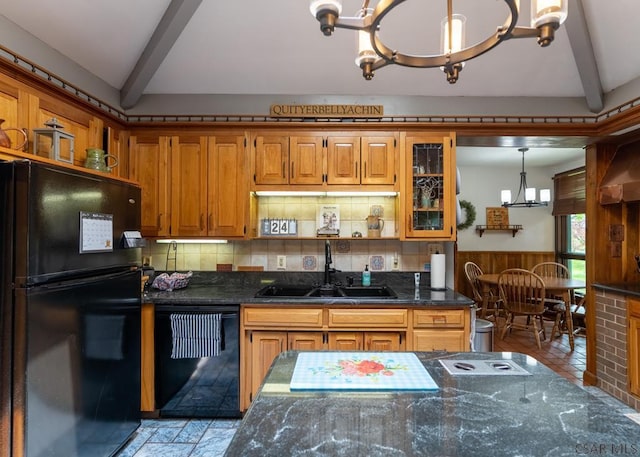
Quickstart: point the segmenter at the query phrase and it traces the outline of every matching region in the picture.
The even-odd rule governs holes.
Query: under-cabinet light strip
[[[371,191],[363,192],[341,191],[328,191],[324,192],[312,191],[257,191],[254,193],[258,196],[265,196],[269,197],[282,196],[316,197],[394,197],[398,195],[398,192],[386,191]]]
[[[227,244],[227,240],[215,239],[158,239],[155,243],[162,244],[167,244],[171,243],[182,244]]]

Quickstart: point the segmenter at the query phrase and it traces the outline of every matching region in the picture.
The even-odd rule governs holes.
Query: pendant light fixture
[[[540,201],[536,201],[536,189],[527,186],[526,175],[524,160],[524,156],[528,148],[520,148],[518,149],[522,154],[522,170],[520,173],[520,186],[516,197],[512,202],[511,197],[511,190],[501,190],[501,201],[503,207],[535,207],[548,206],[550,199],[550,189],[540,189]],[[523,201],[518,201],[521,195],[523,196]]]
[[[519,15],[519,0],[503,0],[508,10],[504,24],[487,24],[487,38],[469,47],[465,47],[464,39],[466,18],[462,15],[454,13],[453,0],[447,0],[447,15],[441,22],[441,53],[434,55],[423,55],[407,54],[387,46],[380,37],[383,18],[399,5],[410,0],[377,0],[376,6],[369,6],[371,0],[364,0],[361,8],[355,17],[342,16],[342,0],[310,0],[310,11],[320,24],[320,29],[325,36],[331,36],[336,27],[354,30],[358,33],[358,52],[355,64],[362,69],[363,76],[367,81],[373,78],[375,70],[391,64],[417,68],[441,68],[445,73],[448,81],[452,84],[456,82],[465,62],[481,55],[508,39],[536,37],[540,47],[546,47],[553,41],[555,32],[566,19],[568,0],[531,0],[531,18],[530,27],[516,26]],[[415,0],[426,5],[435,1]],[[423,27],[434,27],[426,22]],[[477,22],[480,18],[469,18]]]

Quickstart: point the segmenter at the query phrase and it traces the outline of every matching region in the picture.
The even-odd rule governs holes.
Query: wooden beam
[[[132,107],[137,103],[148,83],[159,67],[203,0],[172,0],[156,28],[134,68],[121,90],[120,96],[121,100],[121,106],[126,109]]]
[[[587,104],[591,112],[597,113],[603,110],[604,105],[603,92],[592,44],[583,9],[582,0],[575,0],[572,4],[565,24],[566,30],[581,80]]]

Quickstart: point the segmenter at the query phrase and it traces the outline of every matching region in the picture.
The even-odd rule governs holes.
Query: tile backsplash
[[[430,253],[435,251],[444,252],[444,243],[404,242],[394,239],[398,237],[396,222],[397,197],[288,197],[260,197],[258,201],[258,223],[264,219],[296,220],[296,235],[288,239],[263,237],[263,239],[230,241],[226,244],[179,244],[174,252],[170,245],[151,242],[142,252],[143,257],[151,259],[151,265],[157,270],[182,270],[213,271],[231,268],[236,271],[239,266],[263,267],[267,271],[278,271],[278,257],[285,256],[286,271],[324,271],[324,238],[316,238],[316,232],[323,224],[323,209],[329,206],[337,209],[337,224],[342,238],[331,238],[333,268],[344,271],[362,271],[367,264],[372,271],[422,271],[430,258]],[[366,218],[371,214],[379,215],[384,221],[381,238],[368,238]],[[363,239],[343,239],[351,236],[356,231],[363,235]]]
[[[278,256],[286,256],[286,271],[324,271],[324,240],[298,240],[293,238],[289,240],[276,239],[270,240],[230,241],[226,244],[178,244],[175,252],[170,245],[150,242],[148,247],[143,249],[143,257],[151,257],[151,265],[157,270],[172,270],[217,271],[219,265],[231,264],[234,271],[240,266],[261,266],[267,271],[278,271]],[[410,242],[402,242],[398,240],[372,240],[364,238],[360,240],[351,240],[331,239],[333,267],[343,271],[362,271],[367,263],[372,271],[423,271],[425,263],[429,262],[431,251],[444,252],[444,243]]]

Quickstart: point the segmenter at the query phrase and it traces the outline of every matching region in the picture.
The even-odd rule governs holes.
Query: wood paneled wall
[[[555,261],[555,253],[550,251],[458,251],[456,255],[455,288],[457,291],[468,297],[473,298],[473,293],[465,276],[464,267],[466,262],[471,261],[475,263],[481,268],[484,273],[498,273],[508,268],[521,268],[530,269],[540,262]]]

